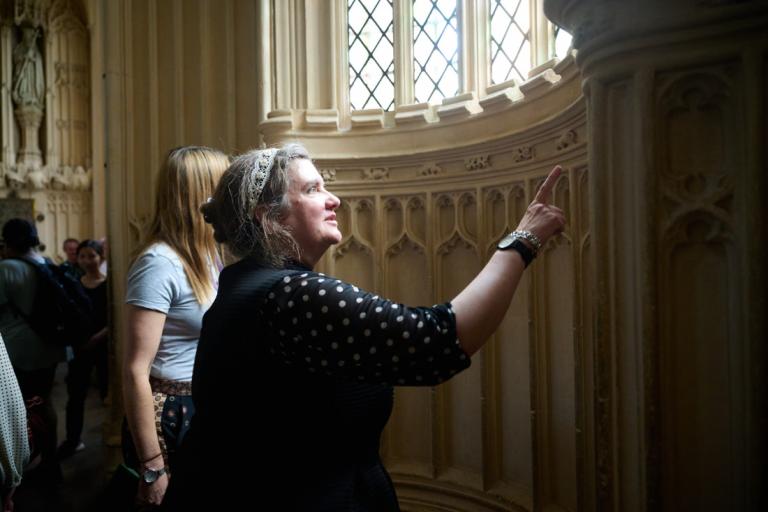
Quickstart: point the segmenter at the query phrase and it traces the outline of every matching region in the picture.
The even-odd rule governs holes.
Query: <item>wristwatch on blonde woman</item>
[[[147,484],[151,484],[158,480],[159,477],[166,473],[166,468],[164,467],[159,469],[145,468],[142,474],[142,478],[143,482]]]
[[[520,254],[526,267],[532,262],[541,246],[541,242],[534,234],[529,231],[514,231],[501,239],[497,246],[498,250],[514,250]],[[533,249],[526,244],[523,240],[527,241]]]

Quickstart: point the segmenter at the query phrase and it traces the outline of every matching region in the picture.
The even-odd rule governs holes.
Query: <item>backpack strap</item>
[[[31,328],[31,323],[30,316],[24,313],[17,304],[14,303],[10,296],[8,300],[7,304],[11,311],[17,315],[15,316],[22,318]],[[43,265],[27,258],[21,257],[9,257],[4,259],[22,261],[33,267],[36,275],[45,270],[41,268]]]

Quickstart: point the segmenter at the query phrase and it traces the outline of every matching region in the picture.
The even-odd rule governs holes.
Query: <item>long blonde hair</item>
[[[229,158],[220,151],[206,147],[188,146],[174,149],[170,151],[157,177],[155,206],[152,220],[134,257],[138,257],[151,245],[157,242],[163,242],[170,246],[179,256],[196,300],[202,305],[210,300],[215,293],[210,263],[220,261],[211,226],[206,223],[199,209],[212,195],[219,180],[229,164]]]

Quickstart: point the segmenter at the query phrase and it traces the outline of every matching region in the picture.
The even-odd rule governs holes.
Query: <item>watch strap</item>
[[[523,260],[526,269],[535,257],[535,253],[523,242],[519,239],[515,239],[510,245],[509,243],[508,249],[514,250],[520,254]]]

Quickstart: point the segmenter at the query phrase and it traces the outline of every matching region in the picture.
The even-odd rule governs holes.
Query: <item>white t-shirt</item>
[[[149,247],[135,262],[128,273],[127,280],[126,303],[166,314],[166,318],[157,352],[151,366],[150,375],[160,379],[176,381],[191,381],[195,356],[204,314],[211,303],[201,304],[197,302],[183,268],[182,262],[176,252],[165,243],[156,243]],[[218,270],[211,264],[212,276],[218,276]]]

